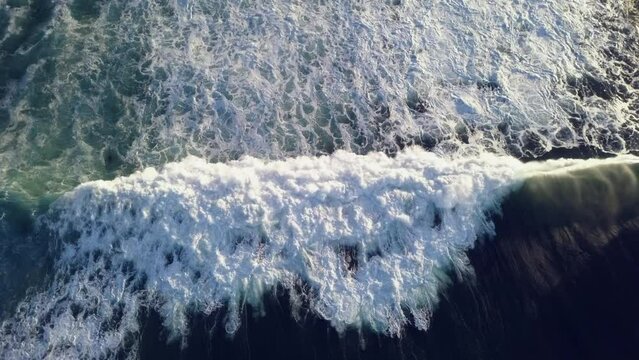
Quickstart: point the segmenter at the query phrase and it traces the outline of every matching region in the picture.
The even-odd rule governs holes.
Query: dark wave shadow
[[[527,182],[521,189],[502,204],[503,217],[496,219],[497,239],[485,239],[469,254],[477,275],[473,282],[458,280],[445,291],[428,336],[453,344],[448,348],[454,354],[435,357],[450,359],[632,359],[639,357],[639,350],[635,345],[639,339],[639,281],[639,166],[612,165],[576,172],[570,175],[537,178]]]

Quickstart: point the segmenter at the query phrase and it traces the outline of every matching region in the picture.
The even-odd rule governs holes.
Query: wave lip
[[[159,171],[151,169],[111,181],[88,182],[60,199],[53,207],[48,223],[64,243],[51,289],[23,304],[14,320],[5,324],[2,351],[8,355],[49,356],[87,356],[116,352],[140,329],[136,317],[145,305],[159,310],[165,326],[176,336],[186,333],[188,311],[210,312],[226,304],[230,310],[226,323],[227,332],[234,333],[240,324],[239,313],[245,301],[257,307],[263,294],[281,284],[291,292],[295,303],[308,305],[317,315],[330,321],[337,328],[367,325],[377,331],[397,335],[408,321],[425,330],[446,271],[451,267],[467,271],[465,249],[471,247],[478,234],[490,232],[493,227],[485,215],[516,180],[516,171],[525,165],[512,158],[484,155],[475,159],[445,159],[413,147],[391,158],[377,152],[364,156],[343,152],[318,158],[301,157],[272,163],[248,157],[228,164],[211,164],[193,157],[168,165]]]

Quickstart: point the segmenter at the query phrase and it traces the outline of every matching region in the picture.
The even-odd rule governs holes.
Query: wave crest
[[[161,170],[148,169],[125,178],[87,183],[61,198],[54,206],[48,222],[63,244],[52,289],[23,304],[14,320],[4,324],[3,352],[33,356],[93,356],[117,351],[139,332],[137,317],[141,309],[149,305],[159,311],[167,328],[176,336],[186,333],[188,311],[211,312],[225,304],[230,311],[226,321],[227,332],[234,333],[240,324],[239,313],[245,301],[257,306],[264,294],[279,285],[289,290],[298,303],[302,302],[317,315],[330,321],[338,330],[350,326],[366,326],[396,336],[411,317],[415,325],[425,330],[440,287],[445,281],[445,271],[453,267],[462,271],[468,270],[464,250],[471,246],[478,235],[493,230],[486,214],[515,181],[520,161],[488,154],[475,159],[445,159],[414,147],[391,158],[377,152],[364,156],[343,152],[316,158],[302,157],[270,163],[250,157],[226,164],[210,164],[194,156],[166,166]]]

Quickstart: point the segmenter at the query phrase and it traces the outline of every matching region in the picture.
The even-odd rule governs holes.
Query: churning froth
[[[24,72],[20,81],[9,81],[0,104],[0,115],[9,117],[0,136],[1,181],[15,190],[38,196],[42,188],[63,192],[82,182],[129,173],[134,169],[161,165],[193,153],[210,161],[224,161],[246,155],[275,159],[297,156],[328,154],[340,149],[360,154],[376,151],[392,154],[413,143],[443,153],[475,154],[487,149],[492,152],[530,158],[546,154],[553,149],[586,146],[608,153],[624,153],[639,150],[637,127],[637,33],[626,2],[576,1],[431,1],[237,1],[188,0],[151,2],[125,1],[86,4],[81,1],[56,2],[32,12],[44,12],[50,6],[52,15],[30,47],[20,48],[21,60],[9,65]],[[11,31],[20,36],[21,11],[10,9]]]
[[[384,333],[398,335],[411,316],[416,326],[426,329],[445,271],[453,267],[467,271],[464,252],[479,234],[492,231],[486,214],[513,183],[522,164],[515,159],[490,155],[464,160],[446,159],[413,147],[392,159],[378,152],[363,156],[340,151],[332,156],[299,158],[270,162],[249,157],[226,164],[211,164],[193,156],[157,171],[151,168],[128,177],[84,184],[56,202],[48,224],[63,242],[55,279],[49,290],[22,305],[15,320],[5,323],[2,351],[8,355],[92,356],[117,350],[128,336],[138,331],[137,316],[143,306],[153,306],[161,313],[166,327],[176,336],[187,332],[187,311],[210,312],[225,304],[231,310],[226,322],[227,331],[233,333],[239,325],[239,312],[245,301],[258,305],[264,293],[280,285],[295,293],[295,300],[306,301],[312,311],[338,328],[365,325]]]

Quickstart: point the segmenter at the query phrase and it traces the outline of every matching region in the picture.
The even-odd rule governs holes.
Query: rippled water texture
[[[637,38],[630,3],[590,1],[280,1],[30,1],[4,0],[0,65],[3,69],[0,92],[0,155],[3,166],[0,180],[4,187],[33,196],[66,190],[84,181],[129,173],[134,169],[180,159],[188,153],[217,161],[237,158],[243,154],[279,159],[290,156],[326,154],[341,149],[363,154],[373,150],[391,153],[411,143],[440,152],[470,154],[487,151],[533,158],[559,148],[585,147],[613,154],[639,150],[637,127]]]

